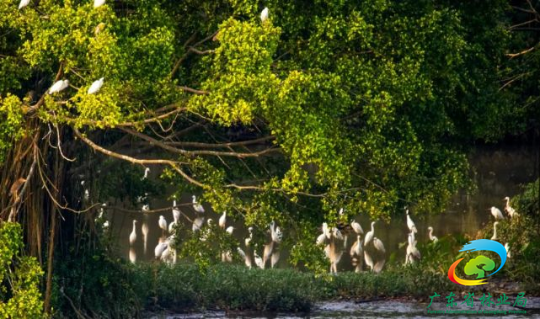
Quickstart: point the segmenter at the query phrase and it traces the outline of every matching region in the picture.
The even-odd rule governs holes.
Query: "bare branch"
[[[184,91],[194,93],[200,95],[206,95],[211,94],[207,91],[194,89],[186,86],[179,86],[178,88]]]

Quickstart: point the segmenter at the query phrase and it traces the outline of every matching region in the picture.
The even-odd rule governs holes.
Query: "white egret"
[[[260,17],[260,18],[263,23],[268,19],[269,15],[269,10],[266,6],[262,11]]]
[[[327,238],[325,233],[323,233],[319,235],[316,240],[316,244],[319,245],[324,244]]]
[[[428,228],[429,234],[429,239],[433,242],[437,242],[438,240],[438,238],[437,237],[433,235],[433,227],[429,226]]]
[[[256,266],[260,268],[260,269],[264,269],[265,266],[264,265],[262,258],[258,255],[256,251],[256,246],[253,252],[254,256],[254,259]]]
[[[372,270],[373,270],[374,266],[372,257],[371,257],[367,251],[364,251],[364,260],[367,266]]]
[[[325,221],[322,225],[322,230],[325,235],[328,238],[326,239],[330,239],[332,235],[330,228],[329,228],[327,223]]]
[[[505,245],[504,246],[507,253],[507,257],[510,258],[511,258],[511,254],[510,250],[509,243],[505,243]]]
[[[66,78],[66,80],[60,80],[56,82],[52,85],[48,91],[48,94],[51,94],[59,92],[65,89],[69,86],[69,82]]]
[[[510,199],[508,196],[503,199],[506,200],[506,204],[504,209],[507,214],[512,218],[519,216],[519,215],[515,210],[515,209],[510,206],[509,201],[510,203]]]
[[[169,244],[168,241],[161,238],[160,239],[158,245],[156,246],[154,251],[156,260],[157,259],[160,259],[164,251],[168,248]]]
[[[498,239],[497,236],[497,226],[499,223],[497,220],[495,223],[494,221],[493,228],[493,237],[492,235],[491,240],[495,240],[494,241]]]
[[[341,232],[337,227],[333,227],[332,230],[332,236],[336,239],[340,240],[344,240],[344,238]]]
[[[416,233],[417,233],[417,230],[415,224],[409,214],[409,210],[407,209],[406,208],[407,224],[407,225],[410,231]]]
[[[414,238],[414,234],[410,233],[408,237],[408,243],[407,250],[406,263],[412,263],[416,260],[420,260],[421,256],[420,252],[416,247],[416,241]]]
[[[252,238],[248,237],[246,238],[245,239],[245,247],[246,247],[244,259],[245,260],[245,264],[250,270],[252,267],[252,261],[250,253],[250,245]]]
[[[204,213],[205,211],[203,206],[197,202],[197,199],[195,195],[192,195],[192,201],[194,210],[198,213]]]
[[[366,234],[364,240],[364,247],[368,245],[372,240],[374,236],[374,228],[375,222],[374,220],[371,224],[371,230],[367,233]]]
[[[275,223],[276,222],[272,221],[270,227],[271,237],[273,242],[278,243],[278,244],[281,243],[283,235],[279,226],[277,227],[275,227]]]
[[[30,0],[21,0],[18,7],[19,10],[29,5],[30,4]]]
[[[84,198],[85,200],[89,200],[90,198],[90,194],[88,189],[85,189],[84,194]]]
[[[246,253],[239,247],[237,247],[237,251],[240,256],[241,257],[245,259],[246,257]]]
[[[129,241],[130,245],[133,245],[135,242],[137,238],[136,227],[137,220],[133,220],[133,226],[132,231],[129,237]]]
[[[93,4],[94,8],[96,8],[101,6],[106,3],[104,2],[107,0],[94,0],[94,6]]]
[[[193,220],[192,231],[195,232],[200,231],[204,222],[204,217],[198,217]]]
[[[385,253],[385,249],[384,245],[382,241],[376,237],[374,237],[373,240],[374,247],[379,251],[383,253]]]
[[[219,219],[219,222],[218,223],[220,228],[225,229],[226,223],[226,211],[223,211],[223,213]]]
[[[167,226],[167,222],[165,218],[163,217],[165,216],[160,215],[158,223],[160,228],[161,228],[163,232],[166,232],[168,230]]]
[[[149,204],[144,204],[142,207],[142,211],[147,212],[151,209],[150,208]]]
[[[351,224],[352,229],[356,232],[354,233],[360,234],[364,234],[364,232],[361,226],[358,222],[354,221]]]
[[[504,217],[501,211],[497,208],[493,206],[492,208],[491,206],[491,213],[497,221],[498,218],[499,219],[504,219]]]
[[[94,94],[98,92],[100,90],[104,83],[104,79],[103,77],[98,80],[93,82],[89,88],[87,92],[89,94]]]
[[[107,220],[106,220],[103,225],[103,228],[105,231],[108,230],[108,229],[110,225],[109,221]]]
[[[144,173],[143,178],[142,176],[141,180],[145,180],[147,178],[150,171],[150,168],[148,167],[146,167]]]
[[[230,235],[232,235],[235,228],[236,227],[230,226],[228,228],[227,226],[226,232]]]
[[[176,204],[176,200],[173,200],[173,207],[172,212],[174,221],[177,222],[179,221],[181,215],[181,211],[179,209]]]

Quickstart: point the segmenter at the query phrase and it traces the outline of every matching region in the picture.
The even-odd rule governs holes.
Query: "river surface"
[[[222,311],[209,311],[202,313],[186,314],[154,315],[148,317],[152,319],[188,319],[211,318],[280,318],[284,319],[303,318],[363,318],[367,319],[384,318],[424,318],[428,317],[449,318],[484,318],[488,317],[495,318],[515,319],[522,318],[539,318],[540,298],[527,298],[526,308],[535,310],[525,310],[505,305],[487,307],[481,306],[476,299],[472,307],[465,304],[458,304],[452,308],[447,307],[447,303],[435,302],[430,306],[427,302],[407,302],[390,300],[369,302],[353,302],[345,301],[316,303],[314,310],[307,315],[287,314],[239,314],[231,313],[227,314]],[[462,312],[466,311],[470,314],[464,315],[458,314]],[[511,313],[514,311],[521,312],[525,311],[525,313]],[[427,306],[431,312],[428,312]]]
[[[519,193],[523,185],[534,180],[537,173],[535,160],[536,155],[531,147],[496,148],[485,147],[477,149],[469,155],[472,170],[471,174],[478,188],[473,194],[460,193],[454,196],[444,213],[418,216],[412,211],[412,216],[418,230],[417,238],[419,242],[428,240],[428,227],[433,226],[435,235],[441,237],[445,235],[462,234],[468,234],[475,237],[478,230],[489,222],[491,214],[488,210],[491,206],[496,206],[503,210],[504,204],[503,198],[507,195],[511,197]],[[173,220],[171,210],[162,212],[141,214],[137,213],[115,212],[109,213],[108,217],[112,225],[112,235],[118,242],[118,253],[126,258],[131,258],[138,262],[154,259],[154,249],[162,235],[161,230],[158,225],[159,216],[163,215],[169,223]],[[405,245],[408,230],[404,213],[402,218],[395,218],[387,224],[381,221],[375,225],[375,236],[383,241],[387,252],[383,259],[394,253],[398,261],[405,258]],[[195,216],[191,204],[191,194],[184,194],[178,202],[182,213],[191,219]],[[348,254],[344,254],[338,267],[339,271],[352,270],[352,265]],[[233,223],[236,228],[234,235],[242,243],[247,234],[245,227],[237,223]],[[129,235],[132,231],[132,222],[134,218],[138,221],[136,228],[137,234],[137,241],[130,248]],[[150,201],[150,209],[162,208],[172,206],[171,202],[163,200]],[[369,229],[370,220],[365,216],[358,216],[358,220],[366,233]],[[205,215],[217,222],[219,215],[212,212],[210,206],[203,203],[206,211]],[[144,223],[149,226],[149,231],[145,250],[141,227]],[[277,267],[287,267],[287,252],[283,251]],[[158,172],[151,172],[150,177],[158,176]],[[350,247],[354,239],[350,238],[348,245]]]

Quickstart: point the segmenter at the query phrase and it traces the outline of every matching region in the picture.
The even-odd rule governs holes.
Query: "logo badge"
[[[454,283],[466,286],[471,286],[487,284],[487,277],[491,276],[498,272],[505,265],[507,254],[505,247],[500,242],[484,239],[475,240],[463,246],[460,252],[467,251],[491,251],[497,253],[501,259],[501,263],[497,270],[486,276],[484,272],[495,270],[495,262],[491,259],[485,256],[481,255],[471,260],[465,265],[464,270],[465,274],[470,275],[477,275],[476,280],[467,280],[458,277],[455,272],[457,266],[464,258],[458,260],[452,264],[448,271],[448,278]]]

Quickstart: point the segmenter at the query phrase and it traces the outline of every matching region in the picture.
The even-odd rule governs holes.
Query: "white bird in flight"
[[[59,92],[65,89],[69,86],[69,82],[66,78],[66,80],[60,80],[56,82],[52,85],[48,91],[48,94],[51,94]]]
[[[268,18],[269,16],[269,10],[266,6],[262,11],[260,17],[263,24]]]
[[[92,84],[88,90],[87,94],[94,94],[98,92],[101,88],[102,87],[104,82],[104,78],[103,77],[98,80],[92,83]]]

